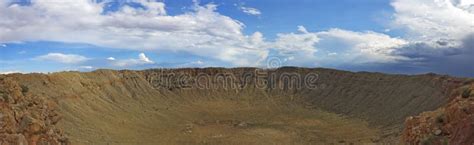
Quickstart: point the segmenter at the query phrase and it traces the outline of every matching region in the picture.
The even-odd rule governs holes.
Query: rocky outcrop
[[[474,144],[474,84],[467,83],[465,86],[461,87],[454,92],[452,96],[453,97],[452,101],[445,106],[434,111],[426,112],[414,117],[408,117],[405,123],[405,128],[402,134],[402,142],[409,144],[424,144],[443,145],[447,144],[460,145],[470,145]]]
[[[36,96],[30,92],[28,87],[20,85],[14,80],[11,78],[0,76],[0,145],[62,145],[68,143],[67,138],[65,138],[61,130],[55,127],[55,126],[61,118],[56,110],[56,103],[46,98]]]
[[[44,143],[55,144],[66,144],[70,141],[75,144],[154,144],[161,141],[168,141],[172,144],[181,144],[175,141],[175,135],[168,132],[188,127],[181,125],[201,120],[238,120],[245,123],[214,124],[198,125],[195,129],[211,127],[223,127],[227,129],[237,129],[246,128],[241,126],[265,125],[269,122],[256,123],[251,121],[267,120],[268,114],[274,113],[293,114],[294,108],[305,110],[301,116],[310,117],[320,111],[328,112],[340,117],[362,121],[369,128],[380,131],[376,137],[363,135],[364,140],[359,142],[393,143],[398,141],[406,117],[430,110],[434,110],[450,101],[449,94],[462,83],[462,79],[432,74],[418,75],[390,75],[378,73],[340,71],[330,69],[285,67],[276,69],[238,68],[227,69],[220,68],[157,69],[138,71],[99,70],[85,73],[77,72],[65,72],[49,74],[22,74],[0,75],[0,120],[0,141],[5,144],[40,144]],[[240,113],[233,109],[254,109],[249,113],[227,116],[226,114]],[[312,130],[313,135],[303,131],[309,141],[317,137],[319,132]],[[312,120],[295,121],[296,126],[312,124]],[[269,124],[281,124],[282,118],[277,118]],[[256,118],[245,118],[249,115],[257,114]],[[351,136],[352,140],[356,142],[359,137]],[[215,113],[225,116],[216,118]],[[444,130],[434,132],[442,135]],[[59,127],[65,129],[63,134]],[[64,134],[68,134],[68,141]],[[203,141],[199,137],[197,141]]]

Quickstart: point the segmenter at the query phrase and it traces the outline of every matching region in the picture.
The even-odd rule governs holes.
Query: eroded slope
[[[47,98],[41,97],[31,93],[26,86],[18,84],[13,78],[2,76],[0,74],[0,145],[24,145],[29,144],[33,145],[40,144],[47,144],[56,145],[69,143],[68,139],[64,135],[61,129],[56,126],[56,125],[61,118],[58,112],[56,104]]]
[[[463,145],[474,144],[474,83],[471,82],[460,88],[455,91],[452,96],[454,99],[446,105],[436,110],[423,113],[414,117],[407,118],[402,137],[403,142],[407,144],[421,144],[442,145],[446,144]]]
[[[401,75],[387,75],[375,73],[356,73],[324,69],[284,68],[273,70],[263,70],[252,68],[223,69],[219,68],[208,68],[206,69],[189,69],[126,71],[101,70],[89,73],[68,72],[45,75],[41,74],[15,75],[5,76],[28,88],[32,95],[56,102],[63,119],[58,124],[65,132],[72,144],[244,144],[297,144],[394,142],[400,132],[404,118],[424,111],[436,109],[449,99],[445,97],[460,81],[456,79],[434,75],[407,76]],[[315,87],[290,87],[303,82],[280,79],[274,79],[288,74],[297,76],[303,81],[308,74],[316,74]],[[199,79],[202,75],[209,80]],[[223,74],[224,77],[213,77]]]

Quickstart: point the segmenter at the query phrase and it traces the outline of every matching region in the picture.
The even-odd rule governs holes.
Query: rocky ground
[[[61,118],[56,109],[56,103],[52,102],[46,98],[39,97],[29,92],[29,88],[25,86],[19,85],[16,81],[11,78],[0,76],[0,145],[43,145],[47,144],[52,145],[59,145],[68,144],[68,141],[62,130],[56,127],[56,125]]]
[[[474,84],[469,83],[462,87],[461,87],[452,94],[453,100],[444,107],[441,108],[434,111],[426,112],[414,117],[409,117],[406,121],[404,130],[402,136],[402,141],[408,144],[419,144],[442,145],[452,144],[453,145],[470,145],[474,144]]]
[[[313,69],[286,67],[278,69],[266,70],[251,68],[238,68],[230,69],[216,68],[194,69],[172,69],[133,71],[100,70],[88,73],[72,72],[65,72],[49,74],[20,74],[0,75],[0,143],[5,144],[142,144],[329,144],[359,144],[374,143],[399,144],[405,118],[436,109],[454,100],[448,96],[465,81],[462,79],[432,74],[420,75],[389,75],[378,73],[361,72],[357,73],[327,69]],[[288,74],[303,78],[309,74],[317,74],[316,87],[298,86],[304,83],[300,81],[276,80],[271,78],[284,76]],[[430,129],[431,125],[414,126],[420,124],[417,117],[407,120],[407,127],[416,128],[443,135],[449,132],[441,127],[441,131]],[[413,129],[405,129],[403,143],[419,143],[427,137],[405,131]],[[199,79],[203,74],[212,77],[208,80]],[[460,112],[453,118],[464,118]],[[201,83],[196,87],[196,81]],[[456,140],[462,136],[458,134]],[[228,79],[234,81],[222,81]]]

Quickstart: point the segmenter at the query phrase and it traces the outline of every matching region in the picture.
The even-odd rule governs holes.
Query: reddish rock
[[[474,96],[465,97],[467,96],[459,92],[467,89],[474,90],[474,85],[470,85],[462,87],[458,93],[455,93],[455,98],[444,107],[430,112],[425,112],[415,117],[409,117],[405,122],[405,127],[402,134],[402,142],[406,144],[434,144],[432,145],[441,144],[466,145],[470,145],[474,144]]]
[[[52,101],[47,100],[43,98],[38,97],[33,94],[29,93],[27,86],[23,86],[17,83],[14,79],[0,75],[0,145],[59,145],[68,144],[67,139],[61,131],[56,132],[52,131],[48,132],[48,130],[60,130],[53,125],[59,121],[60,117],[55,111],[57,105]]]

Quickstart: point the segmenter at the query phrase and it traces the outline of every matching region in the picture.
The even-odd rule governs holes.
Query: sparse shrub
[[[427,137],[422,140],[421,139],[421,144],[424,145],[432,145],[435,141],[434,142],[435,138],[435,137],[430,135],[430,136]]]
[[[442,114],[436,117],[436,123],[440,124],[444,124],[446,119],[445,115],[443,114]]]
[[[471,94],[471,90],[469,89],[465,89],[462,94],[462,98],[469,98]]]
[[[449,140],[447,138],[443,138],[443,140],[442,144],[445,145],[449,145]]]
[[[430,135],[428,136],[423,139],[422,139],[420,143],[423,145],[429,145],[440,144],[445,145],[449,144],[447,138],[442,136],[440,137],[432,135]]]
[[[21,87],[21,92],[24,94],[28,92],[29,90],[29,88],[27,86],[23,85],[19,86]]]

